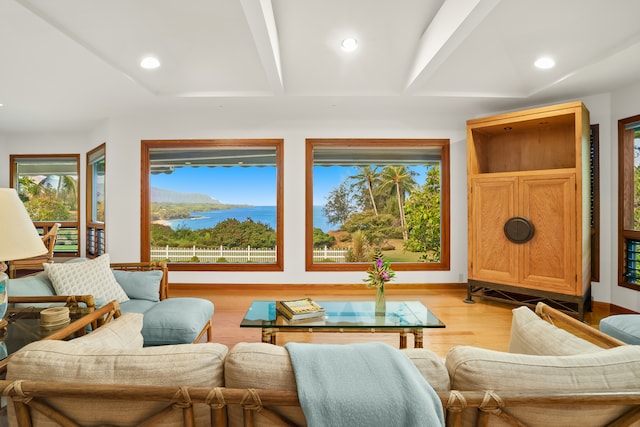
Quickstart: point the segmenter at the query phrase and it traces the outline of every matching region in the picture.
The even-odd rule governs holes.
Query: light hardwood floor
[[[442,357],[455,345],[469,345],[502,351],[507,351],[511,322],[511,310],[516,306],[477,299],[475,305],[462,302],[466,296],[466,287],[459,285],[425,285],[416,287],[391,285],[387,287],[387,300],[419,300],[447,325],[445,329],[424,329],[424,346]],[[364,286],[350,285],[262,285],[238,284],[181,285],[170,285],[169,297],[199,297],[211,300],[215,306],[213,321],[213,340],[231,347],[239,342],[260,342],[262,331],[258,328],[239,328],[240,323],[252,300],[273,300],[309,297],[315,300],[374,300],[375,291]],[[287,333],[278,335],[278,344],[282,345],[289,341],[323,343],[342,343],[372,341],[382,341],[396,347],[400,344],[398,334],[364,333]],[[585,322],[591,325],[597,325],[600,319],[609,314],[608,306],[595,304],[594,311],[585,315]],[[409,334],[408,347],[413,347],[413,337]]]

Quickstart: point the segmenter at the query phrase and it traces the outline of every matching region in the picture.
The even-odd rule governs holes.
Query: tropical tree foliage
[[[374,166],[357,166],[355,174],[348,177],[330,193],[325,208],[325,214],[332,223],[339,225],[341,230],[350,234],[350,244],[346,262],[363,262],[368,260],[371,252],[381,248],[392,248],[388,241],[392,239],[403,239],[405,251],[422,253],[420,259],[429,262],[439,262],[441,241],[440,231],[441,207],[440,167],[438,163],[426,166],[425,183],[421,187],[416,180],[417,172],[409,166],[402,165]]]
[[[352,234],[358,231],[362,234],[365,239],[367,244],[376,247],[380,247],[390,238],[394,237],[397,229],[394,225],[395,220],[392,215],[386,214],[375,215],[370,211],[351,214],[341,228]]]
[[[20,198],[23,202],[28,213],[33,221],[61,221],[74,219],[77,214],[77,179],[68,175],[50,175],[38,180],[28,176],[20,176],[18,183],[18,193]]]
[[[340,184],[327,195],[326,203],[324,207],[324,214],[330,223],[339,225],[344,223],[352,213],[357,211],[357,207],[354,201],[354,195],[346,181]]]
[[[414,178],[417,173],[403,166],[386,166],[381,173],[381,179],[380,192],[387,191],[395,195],[398,209],[401,230],[404,242],[408,241],[408,236],[404,208],[404,203],[407,195],[416,189],[417,184]]]
[[[72,219],[71,213],[64,201],[57,197],[54,191],[46,190],[43,193],[29,201],[24,203],[26,209],[32,221],[62,221]]]
[[[377,202],[376,204],[375,193],[380,181],[380,174],[377,167],[368,165],[357,167],[359,173],[353,176],[349,177],[355,187],[363,189],[368,197],[363,198],[364,200],[365,210],[371,209],[375,215],[378,215]]]
[[[150,230],[151,246],[189,247],[193,246],[204,247],[216,247],[223,246],[227,248],[237,248],[250,246],[254,248],[273,248],[276,244],[276,232],[268,225],[248,219],[242,222],[235,218],[228,218],[212,228],[194,230],[186,228],[179,228],[175,230],[168,226],[159,224],[151,224]]]
[[[322,229],[318,228],[313,228],[313,246],[316,248],[328,247],[332,247],[336,242],[335,237],[325,233]]]
[[[373,252],[366,238],[361,230],[355,230],[351,235],[352,241],[352,245],[348,249],[345,259],[348,262],[362,262],[366,261],[370,259]]]
[[[412,192],[405,206],[405,212],[409,237],[405,245],[405,249],[416,252],[422,252],[424,260],[431,262],[440,262],[441,233],[441,202],[440,179],[440,170],[439,166],[433,166],[428,170],[425,184],[419,189]]]
[[[640,165],[634,167],[634,230],[640,230]]]

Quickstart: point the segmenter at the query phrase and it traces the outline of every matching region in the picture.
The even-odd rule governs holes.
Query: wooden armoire
[[[590,197],[589,112],[580,101],[467,120],[468,206],[468,302],[473,302],[473,295],[533,306],[540,300],[582,317],[590,302]]]

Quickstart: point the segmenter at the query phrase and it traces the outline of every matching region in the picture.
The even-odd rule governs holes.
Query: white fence
[[[314,262],[345,262],[345,258],[347,254],[348,249],[328,249],[326,246],[322,249],[314,248],[313,254]]]
[[[166,247],[151,247],[151,261],[164,260],[168,260],[172,262],[192,262],[217,263],[223,262],[236,263],[276,263],[276,248],[258,249],[248,246],[245,248],[225,248],[221,246],[218,248],[198,248],[194,246],[190,248]],[[329,261],[334,262],[344,262],[347,251],[347,249],[329,249],[326,247],[322,249],[314,249],[314,261],[317,262]]]

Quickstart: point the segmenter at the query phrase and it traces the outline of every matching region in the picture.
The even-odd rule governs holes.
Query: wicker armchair
[[[42,238],[43,243],[48,250],[46,254],[40,256],[29,258],[11,261],[9,265],[9,278],[15,278],[16,270],[43,270],[43,263],[53,263],[54,248],[56,243],[57,235],[60,225],[60,224],[56,222]]]

